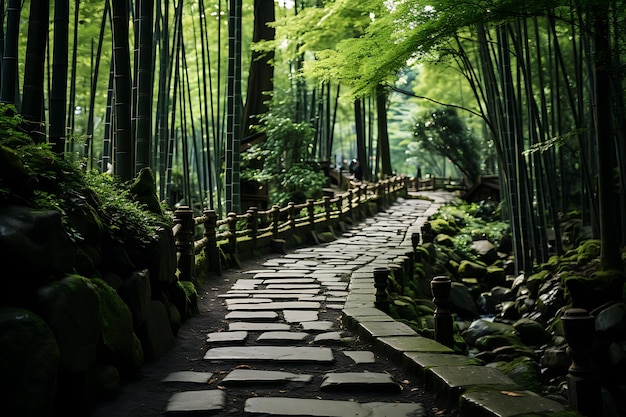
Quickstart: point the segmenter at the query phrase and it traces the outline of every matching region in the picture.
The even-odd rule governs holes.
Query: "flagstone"
[[[162,382],[179,382],[188,383],[205,384],[209,382],[213,375],[213,373],[209,372],[183,371],[179,371],[171,373],[162,380]]]
[[[214,411],[220,410],[224,408],[226,401],[226,393],[221,390],[201,390],[197,391],[186,391],[175,393],[169,399],[166,409],[166,414],[180,413],[184,412],[189,413],[196,413]]]
[[[343,351],[344,355],[348,356],[351,359],[357,364],[375,363],[375,356],[373,352],[369,351]]]
[[[320,302],[294,301],[283,301],[281,302],[264,303],[254,304],[233,304],[227,306],[228,310],[271,310],[294,309],[320,309]]]
[[[297,323],[314,321],[318,320],[318,310],[283,310],[283,316],[285,321],[289,323]]]
[[[245,400],[244,413],[271,416],[329,417],[363,416],[372,417],[421,417],[426,416],[426,412],[422,404],[416,403],[389,403],[375,402],[363,404],[353,401],[310,399],[304,399],[281,397],[256,397]]]
[[[335,331],[331,331],[333,332],[327,332],[318,334],[314,339],[314,342],[336,342],[341,341],[342,337],[341,332]]]
[[[208,343],[228,343],[239,342],[241,343],[245,341],[249,332],[241,330],[242,331],[235,331],[213,332],[208,334],[206,341]]]
[[[246,369],[235,369],[228,374],[222,381],[223,384],[228,385],[240,384],[271,383],[298,382],[309,382],[313,379],[313,375],[303,374],[297,374],[288,372]]]
[[[278,318],[278,313],[274,311],[230,311],[225,317],[225,319],[230,320],[250,320],[259,321],[270,320],[274,320]]]
[[[327,331],[333,328],[333,326],[337,325],[337,323],[329,321],[310,321],[306,322],[302,322],[302,327],[304,331]]]
[[[378,392],[399,392],[400,386],[389,373],[367,372],[358,372],[336,373],[334,372],[325,374],[322,380],[320,387],[322,391],[353,390],[357,390],[361,391],[370,390],[374,390]]]
[[[279,331],[272,331],[270,332],[264,332],[257,338],[257,342],[299,342],[305,340],[310,334],[303,332]]]
[[[232,331],[286,331],[290,330],[290,325],[283,323],[269,323],[247,322],[234,322],[229,324],[229,330]]]
[[[276,346],[232,346],[230,347],[221,347],[209,349],[205,354],[204,359],[209,360],[233,360],[268,361],[283,362],[288,361],[299,362],[330,363],[334,362],[333,352],[330,348],[324,347]]]

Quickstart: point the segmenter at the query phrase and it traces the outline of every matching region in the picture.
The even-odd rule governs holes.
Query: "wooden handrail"
[[[181,280],[191,280],[195,272],[195,255],[203,250],[211,273],[221,273],[219,242],[224,242],[229,252],[235,256],[238,252],[238,240],[244,238],[252,241],[252,250],[260,249],[260,237],[269,235],[275,242],[284,233],[295,233],[299,227],[307,227],[312,230],[318,227],[330,226],[351,216],[361,219],[366,216],[366,206],[371,201],[377,201],[379,207],[391,204],[399,191],[406,191],[414,181],[403,176],[397,176],[372,184],[358,184],[342,194],[332,197],[327,196],[317,201],[311,200],[301,204],[289,203],[284,207],[274,206],[266,210],[259,210],[255,207],[250,207],[244,214],[229,213],[225,219],[218,219],[215,210],[206,210],[199,216],[193,218],[193,211],[186,207],[181,207],[175,211],[172,231],[175,237],[179,263],[178,267]],[[196,239],[195,227],[203,227],[202,237]]]

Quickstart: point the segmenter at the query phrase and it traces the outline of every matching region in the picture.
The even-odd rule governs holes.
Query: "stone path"
[[[161,384],[179,383],[184,389],[172,394],[164,411],[168,415],[188,415],[343,416],[426,416],[427,412],[418,395],[400,396],[405,387],[398,372],[380,370],[380,358],[373,351],[360,349],[356,334],[347,329],[342,320],[342,313],[350,297],[372,296],[375,291],[373,284],[373,268],[401,262],[411,247],[411,233],[419,231],[424,221],[445,199],[441,198],[437,203],[419,199],[407,199],[344,233],[334,242],[319,246],[299,249],[287,255],[267,260],[262,269],[245,271],[245,278],[238,279],[219,299],[227,306],[226,327],[215,329],[206,335],[207,348],[202,361],[203,371],[195,372],[184,370],[170,374]],[[371,331],[381,336],[399,336],[390,322],[370,323]],[[243,409],[231,409],[229,397],[241,395],[240,387],[248,387]],[[308,387],[309,399],[294,394],[304,383]],[[250,395],[250,387],[266,390],[264,395]],[[364,310],[374,305],[362,305]]]

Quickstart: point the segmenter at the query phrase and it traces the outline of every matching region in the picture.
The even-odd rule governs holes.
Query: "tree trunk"
[[[600,257],[602,268],[623,271],[623,265],[621,261],[620,242],[621,232],[617,230],[616,201],[614,191],[614,160],[613,156],[615,149],[612,122],[611,64],[609,34],[608,9],[600,6],[593,6],[591,14],[593,21],[595,48],[594,62],[595,78],[595,125],[597,141],[599,217],[600,223],[601,253]]]
[[[377,94],[376,98],[377,110],[378,136],[378,149],[380,153],[381,169],[382,178],[383,177],[392,175],[392,169],[391,165],[387,119],[387,105],[388,95],[385,87],[379,85],[377,88]]]
[[[127,181],[133,178],[134,168],[133,150],[134,146],[131,125],[131,92],[132,88],[130,63],[128,6],[126,0],[112,0],[112,22],[113,44],[115,107],[114,117],[115,139],[115,149],[114,172],[123,181]]]
[[[16,105],[17,101],[16,98],[17,94],[18,76],[18,57],[19,29],[21,6],[21,0],[9,0],[7,10],[7,18],[6,33],[4,47],[4,53],[2,57],[2,76],[1,78],[2,84],[0,88],[0,102]]]
[[[44,74],[47,39],[49,28],[49,1],[43,0],[39,2],[31,2],[29,21],[27,46],[24,70],[23,101],[21,111],[22,115],[27,123],[27,129],[36,143],[44,143],[46,139],[43,126],[44,118],[43,110],[44,106]]]
[[[49,130],[50,142],[55,153],[62,155],[65,149],[66,129],[67,82],[68,62],[68,42],[69,20],[69,0],[56,0],[54,6],[54,43],[52,73],[52,86],[50,98],[49,120],[50,124]]]
[[[135,77],[136,89],[136,108],[133,112],[136,120],[135,131],[135,173],[138,173],[142,168],[150,166],[150,150],[152,115],[152,100],[153,80],[152,76],[153,72],[152,63],[152,35],[153,13],[154,4],[153,0],[138,0],[138,13],[136,19],[136,25],[138,29],[137,38],[138,51],[136,55],[138,60],[137,67],[137,73]]]
[[[242,7],[241,0],[230,0],[229,7],[229,44],[228,77],[227,110],[226,135],[226,171],[225,175],[226,181],[226,212],[240,212],[240,147],[242,131],[241,124],[241,21],[241,11]]]
[[[274,59],[274,52],[261,55],[258,51],[252,51],[252,55],[248,80],[246,100],[242,120],[243,128],[242,139],[251,135],[251,126],[259,123],[258,117],[268,111],[268,107],[266,101],[270,99],[268,93],[273,91],[273,87],[274,67],[269,62]],[[275,11],[274,0],[254,0],[254,23],[253,42],[266,41],[270,41],[274,40],[275,34],[275,29],[269,25],[275,20]]]

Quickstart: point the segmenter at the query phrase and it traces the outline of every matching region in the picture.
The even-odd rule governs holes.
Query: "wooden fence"
[[[201,216],[194,217],[194,212],[187,206],[175,210],[173,232],[176,242],[180,280],[191,280],[195,273],[196,257],[202,250],[207,261],[209,274],[220,274],[223,268],[223,254],[236,258],[241,253],[251,253],[262,250],[279,249],[296,236],[304,237],[308,234],[332,231],[340,222],[360,221],[370,214],[368,205],[376,203],[376,211],[382,210],[396,200],[399,193],[406,193],[413,180],[403,176],[398,176],[373,184],[360,184],[335,197],[326,196],[319,201],[309,200],[301,204],[290,203],[285,207],[274,206],[267,210],[261,211],[252,206],[244,214],[229,213],[224,219],[219,219],[215,210],[205,210]]]

